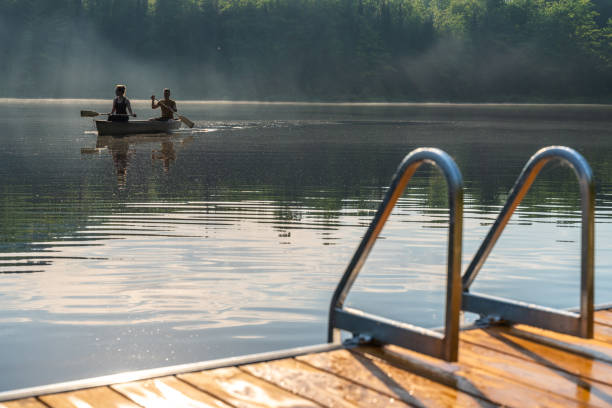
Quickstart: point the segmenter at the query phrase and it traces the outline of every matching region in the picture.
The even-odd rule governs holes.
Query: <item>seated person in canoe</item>
[[[113,100],[113,104],[111,113],[108,117],[108,121],[128,121],[130,115],[131,116],[136,117],[136,114],[133,113],[129,99],[125,96],[126,90],[125,85],[116,85],[115,92],[115,97]],[[129,116],[127,115],[129,110]]]
[[[156,102],[155,95],[151,96],[152,105],[151,103],[152,110],[153,109],[161,108],[161,117],[155,118],[152,120],[167,121],[173,119],[174,112],[177,112],[176,103],[174,100],[170,99],[170,89],[166,88],[163,90],[164,95],[164,99]]]

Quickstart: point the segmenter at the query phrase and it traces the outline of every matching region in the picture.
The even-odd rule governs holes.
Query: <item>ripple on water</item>
[[[507,115],[501,106],[405,105],[374,106],[181,104],[181,111],[197,123],[197,128],[165,137],[96,138],[91,121],[76,117],[84,107],[102,111],[107,101],[76,101],[61,103],[20,103],[16,114],[7,102],[0,111],[5,136],[0,176],[4,196],[0,266],[0,347],[7,351],[0,362],[0,372],[14,372],[13,377],[0,376],[0,390],[121,371],[324,342],[328,305],[333,290],[376,211],[396,164],[414,147],[429,145],[443,148],[456,159],[466,181],[463,256],[464,269],[490,227],[523,164],[541,145],[565,143],[578,148],[593,165],[598,178],[597,215],[597,293],[612,294],[612,259],[610,219],[612,211],[607,154],[612,127],[600,120],[583,132],[588,123],[571,119],[577,115],[553,115],[539,120],[533,112],[558,109],[585,117],[584,108],[513,107]],[[391,216],[347,299],[347,304],[373,313],[432,328],[443,322],[447,215],[444,179],[426,168],[420,169]],[[475,290],[558,307],[577,305],[579,241],[579,199],[571,171],[554,169],[537,180],[491,254],[475,284]],[[146,101],[135,101],[136,110],[147,109]]]

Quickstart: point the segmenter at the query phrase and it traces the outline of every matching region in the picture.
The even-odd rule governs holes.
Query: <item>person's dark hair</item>
[[[125,96],[126,90],[126,86],[124,85],[118,84],[117,86],[116,84],[115,92],[116,94],[120,94]]]

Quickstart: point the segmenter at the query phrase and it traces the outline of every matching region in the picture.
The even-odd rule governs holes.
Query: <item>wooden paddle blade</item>
[[[100,113],[93,111],[85,110],[81,110],[80,112],[80,116],[83,117],[92,117],[99,116],[100,114]]]
[[[190,120],[184,116],[180,115],[178,115],[179,118],[187,127],[192,128],[193,128],[195,124]]]

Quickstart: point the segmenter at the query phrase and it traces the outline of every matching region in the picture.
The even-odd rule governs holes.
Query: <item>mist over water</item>
[[[129,96],[144,99],[168,86],[182,99],[276,100],[303,101],[502,101],[566,101],[595,102],[611,100],[612,52],[608,38],[612,28],[612,9],[603,1],[566,0],[561,2],[473,1],[420,2],[409,0],[359,2],[326,0],[320,1],[198,1],[190,0],[156,1],[136,0],[87,2],[70,0],[17,2],[10,0],[0,0],[0,32],[7,41],[0,43],[0,97],[107,97],[117,83],[127,84]]]

